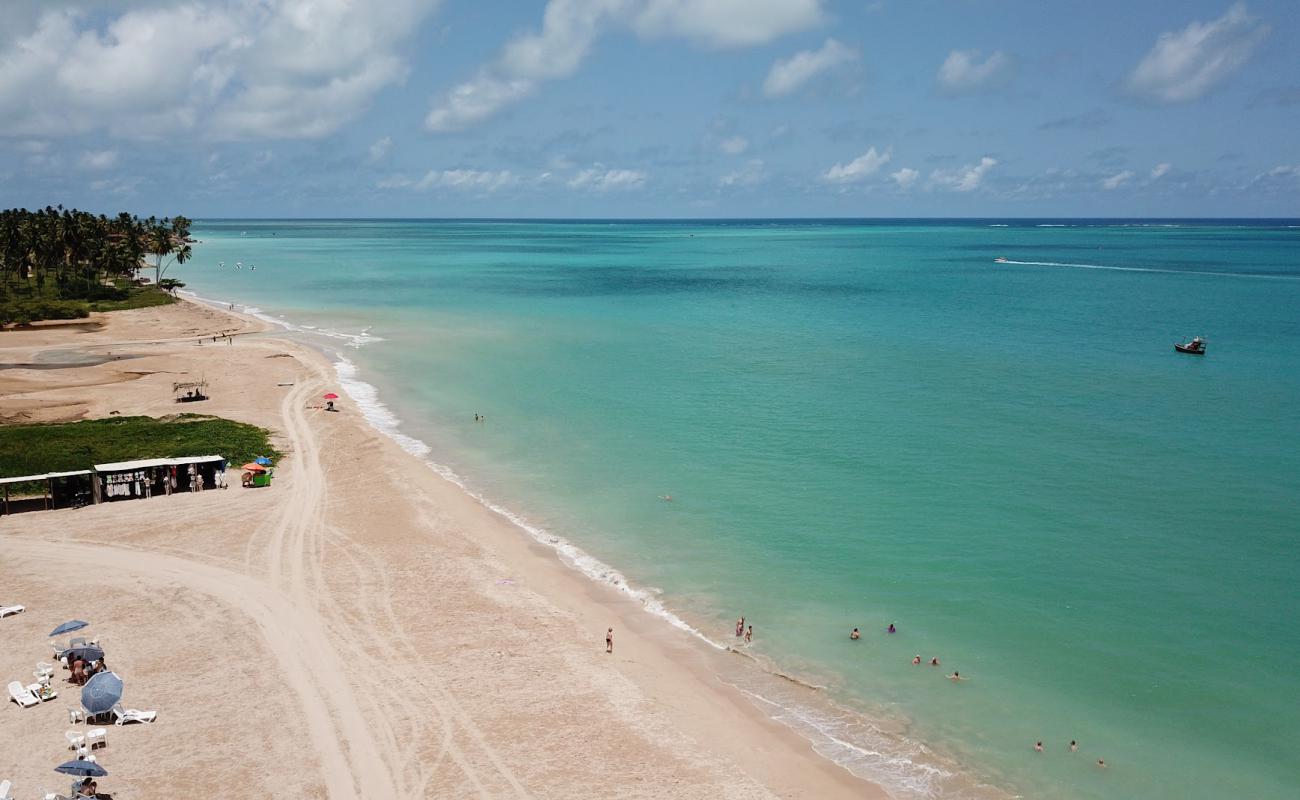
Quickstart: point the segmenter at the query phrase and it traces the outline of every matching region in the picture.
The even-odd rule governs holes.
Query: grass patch
[[[0,477],[88,469],[94,464],[152,458],[210,455],[222,455],[236,466],[263,455],[277,461],[281,454],[271,446],[268,431],[259,427],[217,417],[187,413],[158,418],[140,416],[112,418],[65,423],[9,426],[0,427]]]
[[[106,312],[167,305],[177,302],[176,298],[168,293],[152,287],[132,287],[125,298],[93,301],[88,304],[89,310],[97,312]]]

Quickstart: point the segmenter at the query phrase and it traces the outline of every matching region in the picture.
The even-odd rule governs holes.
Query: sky
[[[1294,0],[1090,0],[185,0],[0,0],[0,207],[62,204],[96,211],[204,217],[1140,217],[1300,217],[1300,4]]]

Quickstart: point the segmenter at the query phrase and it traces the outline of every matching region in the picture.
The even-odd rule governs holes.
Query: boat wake
[[[1149,273],[1158,273],[1184,275],[1294,281],[1300,280],[1300,276],[1284,275],[1274,275],[1255,273],[1242,273],[1215,271],[1170,269],[1150,267],[1133,267],[1077,263],[1030,261],[1003,259],[996,262],[1000,264],[1027,266],[1057,267],[1081,269]]]

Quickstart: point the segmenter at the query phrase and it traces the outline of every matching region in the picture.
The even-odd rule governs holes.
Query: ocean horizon
[[[1274,700],[1300,694],[1290,663],[1300,652],[1295,610],[1300,452],[1300,355],[1287,345],[1300,333],[1300,223],[1286,219],[1062,219],[1058,218],[602,220],[321,218],[196,221],[194,260],[170,272],[201,297],[246,307],[333,351],[342,387],[373,423],[596,580],[622,582],[665,620],[720,646],[740,646],[775,671],[824,688],[815,704],[761,682],[743,685],[828,757],[900,796],[1288,797],[1296,778],[1287,743],[1300,732],[1300,712]],[[1200,359],[1175,353],[1172,343],[1206,335],[1210,352]],[[730,633],[740,614],[756,627],[747,649]]]

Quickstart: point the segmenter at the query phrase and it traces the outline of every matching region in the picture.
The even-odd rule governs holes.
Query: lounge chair
[[[11,793],[12,785],[11,781],[6,779],[6,780],[0,782],[0,800],[13,800]]]
[[[28,688],[18,681],[11,681],[8,685],[8,689],[11,699],[22,707],[27,708],[36,705],[40,702],[32,693]]]
[[[41,787],[41,791],[43,800],[73,800],[70,797],[52,792],[50,792],[43,787]]]
[[[11,606],[0,606],[0,618],[6,617],[12,615],[25,611],[25,607],[21,605],[15,605]]]
[[[130,723],[136,722],[141,723],[149,723],[155,720],[157,713],[156,711],[142,711],[135,709],[124,709],[121,704],[117,704],[110,710],[115,719],[115,725],[120,726]]]

